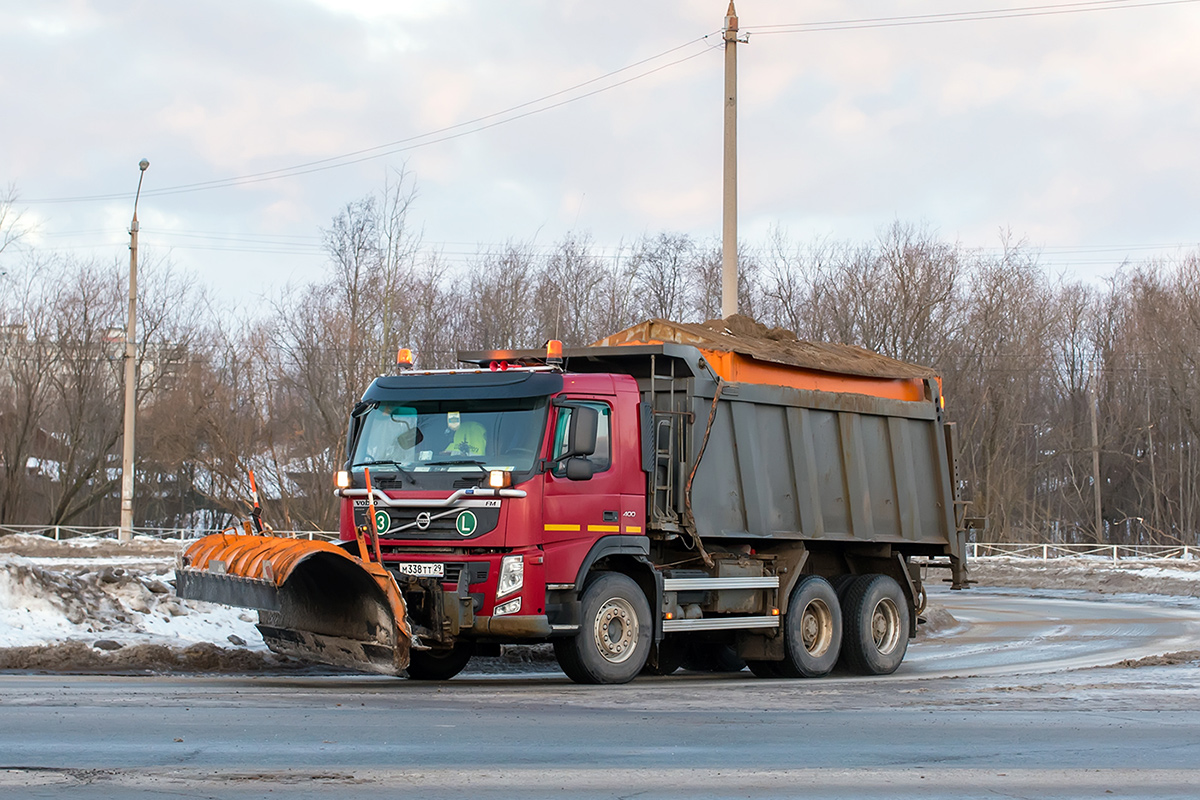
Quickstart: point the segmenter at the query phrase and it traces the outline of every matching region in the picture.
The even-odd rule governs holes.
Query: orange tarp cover
[[[929,368],[892,359],[862,348],[849,345],[800,341],[789,331],[771,328],[739,315],[723,320],[714,320],[699,324],[677,323],[659,319],[649,320],[600,340],[595,346],[674,343],[692,345],[701,350],[716,373],[726,381],[787,386],[800,389],[850,393],[910,401],[927,400],[926,380],[934,380],[941,389],[936,373]]]

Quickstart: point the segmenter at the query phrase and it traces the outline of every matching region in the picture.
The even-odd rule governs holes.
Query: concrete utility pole
[[[125,368],[124,372],[125,388],[121,507],[119,541],[128,543],[133,537],[134,451],[137,373],[136,368],[136,282],[138,235],[137,205],[144,174],[149,165],[148,160],[142,159],[139,163],[140,174],[130,231],[131,238],[128,316],[125,346]]]
[[[721,318],[728,318],[738,312],[737,217],[737,148],[736,144],[737,112],[736,47],[738,43],[738,20],[734,4],[731,0],[727,12],[724,29],[725,55],[724,155],[723,184],[722,288]]]
[[[1096,388],[1098,377],[1094,359],[1091,363],[1091,379],[1089,383],[1089,399],[1092,448],[1093,481],[1094,489],[1094,520],[1096,543],[1102,543],[1104,539],[1100,477],[1100,455],[1098,433],[1097,408],[1098,402]]]

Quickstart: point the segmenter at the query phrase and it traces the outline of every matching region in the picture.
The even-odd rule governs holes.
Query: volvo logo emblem
[[[429,528],[431,521],[431,517],[429,512],[420,512],[416,518],[416,525],[421,530],[425,530]]]

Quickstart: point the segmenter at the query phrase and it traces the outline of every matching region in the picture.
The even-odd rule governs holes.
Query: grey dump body
[[[686,445],[655,456],[667,466],[678,455],[675,471],[682,479],[684,507],[663,502],[665,491],[656,493],[655,518],[667,524],[673,512],[687,514],[686,495],[690,494],[691,518],[701,539],[722,537],[877,542],[947,546],[956,545],[953,490],[947,434],[933,386],[928,399],[917,402],[744,383],[720,383],[705,374],[671,380],[666,388],[660,379],[644,389],[648,401],[652,396],[660,446],[675,419],[683,419]]]

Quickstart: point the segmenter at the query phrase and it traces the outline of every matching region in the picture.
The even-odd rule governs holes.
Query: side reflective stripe
[[[590,532],[620,532],[620,525],[588,525],[586,529]]]
[[[642,528],[639,526],[625,526],[625,532],[628,533],[639,534],[642,532]]]
[[[546,524],[543,530],[550,531],[580,531],[582,527],[578,524]]]

